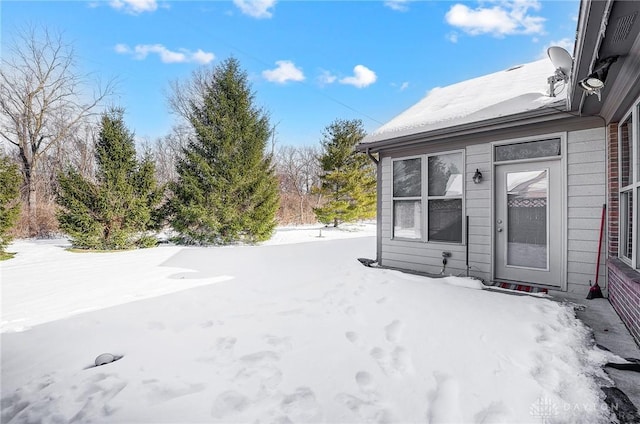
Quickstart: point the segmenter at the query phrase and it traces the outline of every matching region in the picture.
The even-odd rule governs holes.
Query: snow
[[[316,237],[321,226],[279,229],[272,242],[259,246],[203,248],[170,246],[119,253],[75,253],[64,250],[65,241],[18,241],[8,248],[19,255],[2,263],[2,419],[3,423],[103,422],[108,423],[273,422],[281,423],[452,422],[514,423],[519,422],[607,423],[610,416],[598,387],[606,378],[601,367],[612,355],[594,348],[588,331],[574,316],[572,308],[546,299],[489,292],[477,280],[453,276],[437,279],[362,266],[355,258],[375,256],[375,226],[365,224],[345,230],[323,228],[323,238]],[[104,352],[123,357],[105,366],[92,366],[96,357]]]
[[[541,60],[444,87],[433,88],[422,100],[373,132],[363,140],[363,144],[409,135],[427,132],[521,113],[549,106],[562,107],[565,101],[561,92],[562,88],[558,87],[556,97],[549,97],[547,78],[555,73],[555,69],[549,59]]]

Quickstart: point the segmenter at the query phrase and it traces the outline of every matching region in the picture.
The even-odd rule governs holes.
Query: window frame
[[[399,158],[393,158],[391,166],[391,228],[392,234],[391,238],[397,240],[416,241],[420,241],[424,239],[424,203],[423,199],[424,195],[424,170],[425,166],[424,161],[424,155],[415,155]],[[414,159],[420,159],[420,184],[421,184],[419,196],[394,196],[394,188],[395,184],[394,173],[395,163]],[[415,237],[395,236],[395,221],[396,201],[419,201],[421,209],[419,225],[420,224],[421,237]]]
[[[463,245],[466,243],[465,218],[466,204],[465,206],[466,180],[466,164],[465,149],[457,149],[430,153],[393,158],[391,164],[391,176],[390,180],[391,188],[391,240],[408,241],[427,243],[432,244]],[[460,196],[430,196],[428,190],[428,185],[429,181],[428,176],[428,166],[429,158],[449,154],[460,154],[461,158],[462,190]],[[462,214],[461,215],[461,234],[460,241],[429,240],[429,200],[452,200],[459,199],[461,203]],[[407,160],[421,158],[421,193],[420,197],[398,197],[394,196],[394,178],[393,171],[395,162]],[[420,221],[421,233],[421,237],[417,238],[404,237],[395,235],[395,202],[404,200],[407,201],[420,201],[421,211]]]
[[[640,246],[638,239],[638,227],[639,221],[638,216],[640,203],[638,199],[640,192],[640,149],[640,97],[633,104],[629,111],[620,121],[617,126],[618,133],[617,137],[618,147],[618,249],[618,258],[634,269],[640,268],[640,256],[638,250]],[[631,139],[630,145],[632,150],[629,156],[629,165],[630,169],[629,176],[630,182],[623,187],[623,174],[622,170],[623,162],[623,150],[622,127],[627,124],[631,127],[628,135]],[[631,243],[627,241],[629,217],[628,210],[631,209]],[[631,204],[623,203],[623,198],[627,198],[631,195]],[[626,249],[631,245],[631,257],[625,255]]]

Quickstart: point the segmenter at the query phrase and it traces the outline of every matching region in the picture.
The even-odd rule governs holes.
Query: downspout
[[[374,164],[378,165],[379,161],[375,156],[371,153],[370,148],[367,148],[366,151],[367,156],[374,162]]]
[[[382,186],[381,177],[382,173],[380,161],[371,152],[369,147],[365,150],[367,155],[376,166],[376,191],[377,189],[376,198],[376,262],[381,265],[382,236]]]

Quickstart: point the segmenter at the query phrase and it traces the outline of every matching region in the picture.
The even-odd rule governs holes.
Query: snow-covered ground
[[[159,423],[221,422],[298,423],[426,422],[435,423],[587,423],[610,422],[598,385],[606,378],[601,368],[608,355],[592,347],[586,328],[574,318],[571,308],[543,298],[515,296],[483,290],[476,281],[455,277],[433,279],[361,266],[355,258],[375,256],[375,228],[365,224],[345,230],[324,229],[318,238],[320,226],[280,229],[272,241],[261,246],[190,248],[171,246],[117,253],[74,253],[64,250],[65,241],[17,241],[8,250],[19,252],[15,259],[0,263],[2,291],[2,423],[60,422]],[[101,367],[91,367],[96,356],[107,351],[123,358]]]

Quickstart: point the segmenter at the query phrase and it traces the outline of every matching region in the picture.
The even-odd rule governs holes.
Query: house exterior
[[[572,68],[567,78],[549,82],[558,67],[546,59],[430,91],[425,98],[366,137],[357,148],[378,161],[378,212],[377,261],[381,266],[436,274],[470,275],[491,282],[520,283],[586,295],[595,277],[599,246],[601,250],[598,283],[636,339],[640,341],[640,260],[638,239],[640,183],[640,2],[630,1],[581,1]],[[599,245],[603,206],[607,207],[604,242]],[[594,87],[590,75],[605,81],[604,88]]]

